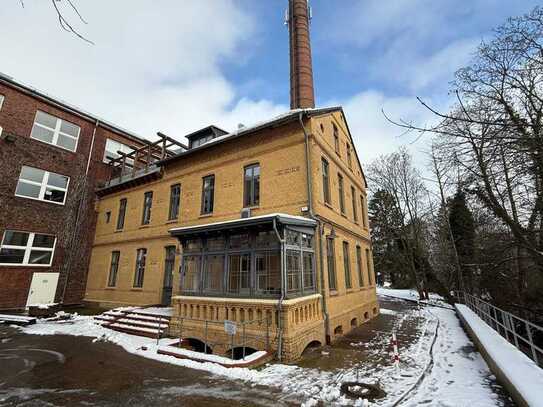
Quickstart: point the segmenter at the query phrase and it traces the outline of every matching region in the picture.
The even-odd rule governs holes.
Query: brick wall
[[[15,141],[0,140],[0,240],[6,229],[57,235],[57,242],[51,267],[0,266],[0,308],[20,308],[25,306],[33,272],[60,272],[55,301],[60,301],[66,284],[65,304],[80,303],[84,293],[91,246],[94,236],[96,215],[94,211],[94,190],[97,182],[109,176],[109,167],[102,162],[107,137],[132,145],[137,144],[122,135],[102,127],[97,128],[89,173],[85,174],[95,123],[68,112],[16,88],[0,82],[0,92],[5,98],[0,114],[0,125],[5,133],[15,135]],[[22,165],[58,173],[71,177],[65,205],[59,205],[15,196],[15,191]],[[32,128],[37,109],[76,124],[81,128],[76,153],[29,138]],[[75,246],[70,245],[75,236]]]

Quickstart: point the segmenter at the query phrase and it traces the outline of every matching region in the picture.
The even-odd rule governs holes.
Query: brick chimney
[[[309,27],[309,22],[310,18],[309,13],[308,0],[289,0],[288,24],[289,28],[290,48],[290,89],[291,109],[304,108],[314,108],[315,104],[312,66]]]

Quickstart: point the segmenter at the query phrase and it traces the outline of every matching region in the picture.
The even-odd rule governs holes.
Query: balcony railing
[[[154,164],[158,161],[170,158],[187,149],[187,146],[167,136],[158,131],[159,140],[147,144],[128,153],[117,151],[118,157],[109,161],[109,164],[112,168],[109,179],[105,186],[106,188],[112,186],[120,184],[128,180],[133,179],[158,171],[158,167]]]

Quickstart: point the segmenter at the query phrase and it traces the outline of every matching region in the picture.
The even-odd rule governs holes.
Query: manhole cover
[[[341,385],[341,393],[350,398],[356,399],[361,398],[366,399],[372,401],[372,400],[384,398],[387,394],[381,388],[376,385],[358,382],[346,382]]]

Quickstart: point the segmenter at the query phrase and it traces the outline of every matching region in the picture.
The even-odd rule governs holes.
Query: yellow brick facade
[[[303,121],[310,140],[306,151],[305,136],[300,123],[296,120],[274,128],[269,128],[210,147],[162,166],[162,176],[157,180],[122,191],[109,194],[97,200],[98,220],[87,286],[86,301],[104,306],[157,304],[161,302],[166,246],[180,246],[168,232],[171,228],[238,219],[243,206],[243,168],[254,163],[260,164],[260,205],[252,209],[252,216],[274,213],[308,216],[307,207],[312,206],[314,218],[320,219],[315,247],[318,292],[320,304],[316,315],[297,323],[293,322],[288,310],[285,315],[283,355],[290,360],[299,356],[307,344],[315,340],[323,343],[326,336],[331,340],[369,319],[378,313],[371,258],[371,250],[367,217],[365,185],[362,172],[341,110],[309,118]],[[201,215],[202,177],[215,174],[214,209],[212,215]],[[336,290],[329,290],[326,252],[326,237],[332,233],[335,237]],[[133,288],[136,254],[138,248],[147,248],[147,256],[143,288]],[[179,218],[173,221],[168,220],[170,189],[173,184],[181,184],[181,200]],[[323,157],[329,162],[331,203],[324,203],[321,162]],[[120,251],[120,258],[117,282],[114,288],[107,287],[112,251]],[[150,224],[142,226],[143,197],[148,190],[154,192]],[[172,303],[178,316],[184,299],[175,296],[179,282],[179,256],[177,254],[174,271],[174,295]],[[351,288],[346,289],[342,246],[344,241],[348,242],[351,276]],[[120,201],[123,197],[128,200],[124,228],[120,231],[116,230]],[[342,174],[344,182],[345,214],[339,212],[338,172]],[[309,151],[312,205],[308,204],[306,152]],[[363,286],[359,284],[356,250],[359,245],[362,255]],[[351,186],[355,187],[355,201],[359,219],[355,223],[351,199]],[[335,149],[333,125],[337,128],[339,143],[339,154]],[[351,167],[347,160],[347,144],[351,150]],[[329,330],[325,330],[326,314],[329,321]],[[321,272],[324,285],[321,291]],[[225,304],[234,300],[224,299]],[[252,302],[258,306],[259,299]]]

